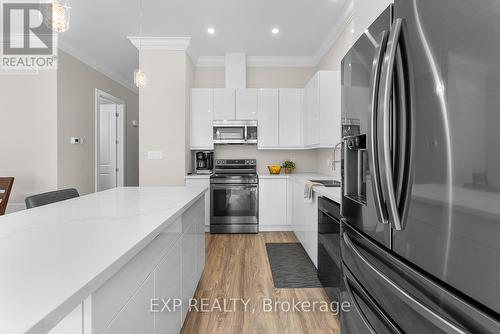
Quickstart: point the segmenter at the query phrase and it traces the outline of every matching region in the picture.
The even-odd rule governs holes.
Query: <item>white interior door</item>
[[[117,104],[108,104],[101,102],[99,106],[99,141],[98,182],[98,191],[101,191],[112,188],[117,187],[117,147],[118,143],[117,136]]]

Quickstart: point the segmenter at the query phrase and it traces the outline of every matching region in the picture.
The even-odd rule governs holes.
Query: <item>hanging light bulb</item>
[[[139,88],[143,88],[147,83],[147,78],[145,72],[140,69],[136,69],[134,72],[134,84]]]
[[[147,83],[147,77],[145,73],[142,69],[142,19],[143,15],[142,4],[142,0],[138,0],[140,1],[139,26],[139,69],[134,70],[134,81],[135,85],[139,88],[143,88]]]
[[[55,32],[59,33],[67,31],[69,28],[70,16],[70,12],[71,8],[65,1],[57,0],[53,0],[48,8],[52,11],[46,15],[46,24],[49,28]]]

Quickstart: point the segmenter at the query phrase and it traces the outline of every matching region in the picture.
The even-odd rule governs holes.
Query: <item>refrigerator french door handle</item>
[[[353,304],[354,308],[361,318],[365,326],[369,331],[372,334],[377,334],[375,330],[366,317],[362,311],[361,308],[356,300],[351,288],[348,280],[344,274],[343,281],[344,279],[344,284],[349,295],[351,300],[353,301]]]
[[[377,150],[378,152],[377,137],[378,101],[380,81],[381,69],[383,61],[383,57],[386,49],[389,35],[387,31],[383,31],[381,40],[376,49],[373,62],[372,73],[372,78],[370,90],[371,109],[370,116],[370,123],[369,127],[370,131],[369,136],[370,140],[369,159],[370,169],[372,174],[371,177],[375,204],[378,217],[378,220],[384,224],[388,224],[387,213],[385,208],[382,203],[381,185],[379,164]]]
[[[395,293],[408,305],[443,331],[450,334],[466,334],[470,333],[436,313],[421,302],[419,301],[399,286],[377,268],[361,253],[351,240],[347,233],[343,232],[342,237],[345,243],[355,254],[363,262],[380,278],[386,283],[388,287],[392,287]]]
[[[395,192],[394,179],[391,150],[391,116],[390,112],[391,100],[393,89],[393,77],[396,60],[398,45],[402,31],[403,23],[403,19],[396,19],[393,25],[389,38],[387,50],[382,69],[382,98],[379,105],[382,109],[383,121],[383,137],[382,142],[383,156],[382,160],[383,164],[384,183],[383,184],[386,203],[388,204],[388,214],[395,230],[402,230],[403,228]]]

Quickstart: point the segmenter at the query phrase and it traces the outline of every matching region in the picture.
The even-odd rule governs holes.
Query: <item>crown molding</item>
[[[137,49],[141,48],[143,50],[164,50],[183,51],[187,51],[191,43],[191,37],[148,37],[128,36],[127,38]]]
[[[353,20],[353,12],[354,6],[353,1],[350,1],[345,7],[341,16],[338,20],[342,23],[334,26],[323,41],[319,48],[313,56],[315,67],[319,64],[323,57],[325,56],[335,43],[343,32]]]
[[[196,64],[198,57],[196,53],[194,48],[191,43],[191,37],[150,37],[128,36],[127,38],[139,51],[139,48],[143,50],[162,50],[181,51],[185,51],[189,56],[194,65]]]
[[[102,63],[95,58],[75,47],[69,43],[63,42],[60,38],[58,45],[59,49],[70,55],[97,71],[114,81],[135,93],[138,93],[138,89],[133,83],[130,78],[124,76],[118,72],[111,70],[106,64]]]

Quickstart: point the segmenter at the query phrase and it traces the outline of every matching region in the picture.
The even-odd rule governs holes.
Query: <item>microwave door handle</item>
[[[344,231],[342,238],[347,247],[352,250],[357,257],[377,276],[386,283],[386,288],[391,288],[396,295],[409,306],[430,321],[436,326],[446,333],[455,334],[466,334],[468,333],[461,327],[453,323],[435,312],[418,300],[405,290],[398,285],[370,262],[361,252],[358,248],[352,241],[348,234]]]
[[[381,40],[376,49],[373,63],[371,84],[370,91],[370,107],[369,142],[369,162],[371,174],[371,181],[373,189],[374,199],[377,213],[379,221],[384,224],[388,224],[388,222],[386,210],[383,205],[380,172],[378,156],[378,138],[377,130],[378,120],[378,103],[381,69],[383,61],[383,57],[387,46],[388,38],[388,32],[384,31],[382,34]]]

